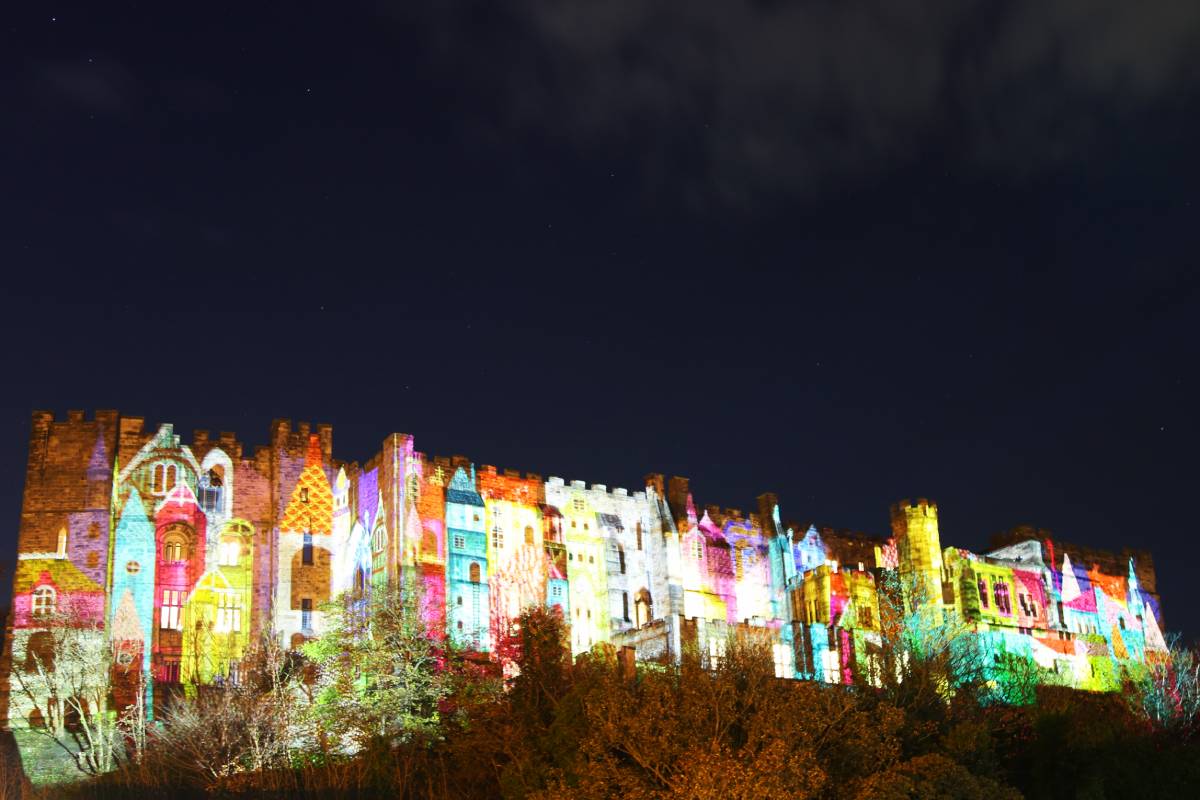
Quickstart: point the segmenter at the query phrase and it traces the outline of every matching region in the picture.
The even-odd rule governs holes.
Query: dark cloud
[[[42,92],[43,98],[67,104],[89,112],[118,113],[134,105],[137,97],[141,94],[140,84],[126,67],[111,58],[91,57],[42,64],[37,70],[38,83],[46,91]]]
[[[1087,158],[1127,116],[1197,90],[1200,43],[1200,4],[1171,0],[1015,0],[999,3],[976,0],[861,0],[779,1],[681,0],[672,3],[637,0],[512,0],[499,11],[466,0],[419,12],[408,3],[386,7],[409,24],[423,25],[442,68],[475,82],[491,123],[513,126],[568,146],[634,153],[647,184],[684,192],[697,201],[737,207],[776,193],[812,195],[832,183],[870,176],[927,157],[1000,175],[1021,174]]]

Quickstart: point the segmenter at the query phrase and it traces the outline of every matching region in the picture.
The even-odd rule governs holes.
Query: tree
[[[312,711],[318,727],[349,752],[436,734],[440,723],[440,707],[452,689],[448,647],[440,627],[427,621],[423,606],[410,584],[406,592],[399,585],[389,584],[376,587],[367,598],[345,594],[325,606],[326,630],[319,638],[305,644],[302,651],[318,669]]]
[[[80,771],[93,775],[111,771],[125,755],[125,735],[131,733],[135,747],[144,742],[144,709],[116,709],[111,705],[112,669],[117,654],[101,623],[94,616],[65,604],[56,611],[37,617],[38,627],[27,631],[23,639],[23,659],[13,662],[10,680],[22,706],[27,707],[31,730],[50,739],[68,755]]]
[[[1156,729],[1168,731],[1188,740],[1200,732],[1200,657],[1195,649],[1185,646],[1179,636],[1174,634],[1168,637],[1166,654],[1148,654],[1146,669],[1137,677],[1131,679],[1125,693],[1136,712]]]
[[[881,649],[879,670],[871,670],[885,696],[898,707],[925,716],[938,716],[953,694],[966,692],[977,696],[987,685],[987,649],[971,625],[953,608],[944,607],[938,598],[923,597],[921,584],[895,570],[882,570],[878,583]]]

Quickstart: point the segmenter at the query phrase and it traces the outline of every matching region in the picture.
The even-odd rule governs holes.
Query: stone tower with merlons
[[[910,611],[918,607],[931,606],[940,607],[942,600],[942,554],[938,522],[938,508],[936,504],[920,497],[914,505],[905,499],[891,507],[891,525],[897,548],[899,571],[905,593],[906,605]]]

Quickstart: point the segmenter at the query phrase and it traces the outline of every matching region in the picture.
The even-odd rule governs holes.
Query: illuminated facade
[[[903,614],[929,627],[959,619],[989,654],[995,681],[1014,657],[1036,667],[1043,677],[1085,689],[1115,690],[1122,669],[1135,668],[1165,651],[1152,560],[1145,552],[1106,553],[1063,543],[1042,530],[1018,529],[1002,536],[987,555],[942,546],[936,505],[924,500],[892,506],[890,537],[872,537],[784,521],[775,495],[763,494],[754,513],[696,505],[686,479],[650,474],[637,492],[498,469],[462,458],[428,458],[403,434],[392,434],[364,465],[333,459],[331,428],[276,420],[268,444],[247,454],[234,434],[197,431],[186,445],[168,423],[146,433],[142,419],[100,410],[91,420],[74,411],[58,422],[48,413],[34,413],[7,653],[0,690],[4,722],[30,722],[31,706],[11,687],[11,670],[25,669],[48,625],[62,613],[99,629],[112,645],[114,696],[123,707],[143,692],[151,710],[165,687],[239,680],[239,664],[259,635],[272,635],[291,648],[322,632],[322,603],[346,591],[363,595],[391,580],[420,593],[422,611],[461,647],[492,652],[525,607],[542,604],[562,612],[576,655],[602,643],[633,647],[640,659],[675,659],[689,646],[718,658],[731,633],[768,637],[780,676],[844,683],[870,677],[883,646],[888,611],[880,588],[889,577],[903,585]]]

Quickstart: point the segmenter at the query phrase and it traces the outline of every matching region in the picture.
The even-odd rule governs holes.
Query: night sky
[[[1153,550],[1168,629],[1200,635],[1200,597],[1192,589],[1197,506],[1200,201],[1200,3],[1050,0],[908,2],[441,0],[437,2],[172,4],[107,2],[7,8],[0,30],[0,329],[6,341],[0,423],[0,558],[12,564],[31,410],[116,408],[180,430],[234,430],[251,452],[275,417],[333,424],[336,457],[365,462],[392,430],[414,434],[420,451],[633,489],[649,471],[690,476],[698,503],[750,508],[761,491],[777,491],[786,518],[885,534],[890,502],[923,495],[940,503],[943,543],[983,550],[991,534],[1022,522],[1048,528],[1069,542]]]

